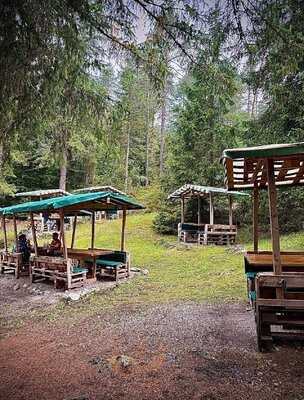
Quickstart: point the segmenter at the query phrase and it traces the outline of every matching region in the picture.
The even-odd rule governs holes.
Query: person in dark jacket
[[[23,264],[27,264],[29,263],[30,255],[30,244],[28,240],[27,239],[25,234],[20,234],[18,238],[18,242],[19,252],[22,253],[22,260]]]

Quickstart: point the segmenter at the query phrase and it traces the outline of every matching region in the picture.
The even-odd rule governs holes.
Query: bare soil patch
[[[300,344],[281,344],[271,353],[257,353],[253,313],[245,311],[245,304],[233,304],[213,305],[189,303],[153,306],[119,307],[115,309],[104,311],[93,317],[80,317],[75,321],[41,322],[25,326],[0,340],[0,399],[28,400],[33,399],[49,400],[74,399],[106,400],[111,399],[194,399],[205,400],[228,399],[272,399],[299,400],[304,398],[304,350]]]

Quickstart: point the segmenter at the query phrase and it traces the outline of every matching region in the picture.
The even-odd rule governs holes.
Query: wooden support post
[[[253,209],[252,207],[253,215],[253,240],[254,252],[258,252],[259,233],[258,230],[258,218],[259,198],[259,189],[257,184],[254,184],[254,187],[252,195],[253,197]]]
[[[232,195],[229,195],[229,225],[232,226],[233,224],[233,212],[232,205],[233,207]]]
[[[95,241],[95,213],[94,211],[92,212],[91,221],[92,226],[91,239],[91,248],[94,249]]]
[[[38,247],[37,240],[36,231],[34,223],[34,217],[32,211],[30,214],[31,227],[33,240],[35,256],[37,257],[38,255]]]
[[[71,265],[68,258],[68,254],[67,249],[65,237],[64,218],[64,210],[62,209],[61,208],[59,212],[60,216],[60,230],[62,243],[63,249],[63,256],[66,262],[67,274],[67,289],[69,290],[71,287]]]
[[[2,218],[3,222],[3,225],[4,239],[5,252],[9,251],[8,250],[7,234],[6,227],[6,222],[4,214]]]
[[[77,214],[75,214],[73,222],[73,228],[72,232],[71,245],[71,249],[73,249],[75,240],[75,236],[77,221]]]
[[[198,225],[201,225],[201,198],[199,195],[198,200]]]
[[[272,243],[273,263],[274,273],[279,276],[282,272],[281,260],[280,251],[280,246],[279,227],[277,205],[277,196],[275,182],[274,167],[274,163],[273,159],[267,159],[267,171],[268,187],[269,207],[270,217],[271,235]]]
[[[125,233],[126,217],[126,211],[124,208],[123,213],[122,223],[121,238],[121,251],[124,251],[125,245]]]
[[[183,196],[182,195],[181,202],[181,223],[184,223],[185,219],[185,200]]]
[[[17,224],[15,215],[13,215],[13,220],[14,230],[15,242],[16,252],[20,251],[19,250],[18,234],[17,229]]]
[[[209,194],[209,202],[210,202],[209,206],[210,214],[209,222],[212,226],[214,223],[214,212],[213,197],[211,191]]]

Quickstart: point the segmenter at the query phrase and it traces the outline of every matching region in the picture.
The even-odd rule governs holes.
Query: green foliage
[[[214,185],[221,183],[223,179],[222,168],[219,163],[220,154],[224,148],[234,143],[234,127],[231,127],[226,116],[232,104],[237,88],[234,70],[228,62],[219,60],[214,62],[193,68],[181,84],[175,110],[175,119],[174,128],[170,136],[170,143],[171,157],[169,161],[169,166],[175,187],[185,183],[200,183]]]
[[[178,210],[167,205],[167,207],[163,207],[158,213],[155,217],[153,221],[153,227],[155,231],[161,234],[173,235],[177,235],[177,228],[178,224],[180,221],[180,213]]]
[[[139,188],[134,192],[134,196],[135,196],[139,203],[145,205],[146,209],[144,210],[147,212],[157,212],[162,206],[166,199],[165,200],[164,194],[159,185],[155,183],[147,187],[143,187]]]

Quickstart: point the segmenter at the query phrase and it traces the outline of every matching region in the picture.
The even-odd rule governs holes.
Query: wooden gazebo
[[[31,256],[30,265],[30,272],[32,281],[44,279],[52,280],[56,287],[63,285],[68,289],[82,285],[87,278],[96,279],[96,274],[103,276],[113,276],[117,281],[119,277],[129,276],[130,267],[129,255],[125,250],[125,230],[127,210],[136,210],[144,208],[130,197],[110,192],[94,192],[54,198],[37,201],[28,202],[1,209],[3,220],[5,249],[2,253],[1,270],[13,268],[17,269],[14,275],[18,276],[19,263],[12,260],[20,258],[16,225],[15,230],[16,253],[12,254],[8,249],[5,220],[5,216],[13,216],[14,223],[17,215],[26,214],[30,215],[35,254]],[[100,210],[119,210],[123,212],[120,250],[99,249],[95,248],[95,213]],[[34,223],[34,215],[46,211],[50,214],[58,213],[60,217],[60,230],[62,245],[62,255],[54,257],[44,255],[44,249],[38,246],[37,238]],[[92,215],[91,246],[87,249],[75,249],[74,246],[77,221],[77,216],[89,211]],[[70,248],[66,242],[64,220],[65,216],[74,216],[74,221]]]
[[[280,240],[277,204],[277,187],[299,186],[304,184],[304,142],[302,143],[273,145],[234,149],[228,149],[224,151],[222,161],[226,170],[226,176],[225,180],[228,190],[238,190],[251,189],[253,201],[253,238],[254,250],[245,254],[245,271],[247,276],[250,299],[254,306],[256,315],[258,343],[259,350],[263,349],[267,343],[276,337],[294,336],[303,336],[304,328],[304,251],[284,252],[280,251]],[[272,246],[272,251],[259,251],[258,224],[259,190],[263,189],[268,190],[270,222]]]
[[[237,228],[233,221],[233,196],[244,195],[244,193],[234,192],[228,192],[227,189],[214,187],[186,184],[176,190],[168,196],[168,200],[175,200],[179,199],[181,203],[181,221],[178,226],[178,237],[179,241],[202,244],[219,244],[223,245],[235,243]],[[228,197],[229,205],[229,220],[228,224],[214,224],[214,195],[223,195]],[[198,210],[196,222],[185,222],[185,204],[188,199],[197,199]],[[209,198],[209,223],[202,223],[201,206],[201,202],[202,198]]]

